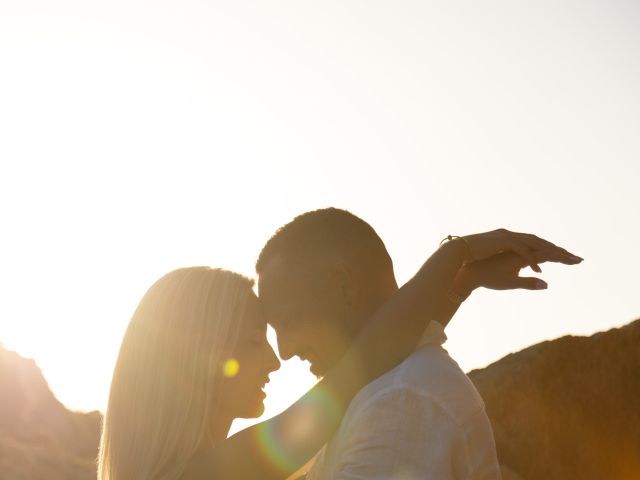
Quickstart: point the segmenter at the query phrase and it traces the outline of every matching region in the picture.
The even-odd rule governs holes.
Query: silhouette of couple
[[[443,348],[444,329],[468,294],[480,287],[495,289],[545,289],[542,279],[519,277],[520,270],[527,266],[540,273],[538,263],[556,262],[572,266],[583,259],[534,235],[500,230],[460,237],[448,237],[408,283],[398,289],[394,275],[392,261],[381,239],[369,224],[347,211],[331,208],[304,213],[277,231],[264,247],[256,263],[259,297],[254,294],[252,280],[235,273],[206,267],[183,268],[164,275],[145,293],[125,333],[113,376],[101,441],[98,472],[99,480],[287,479],[315,456],[307,480],[414,479],[500,479],[492,430],[481,399],[471,382]],[[267,322],[276,330],[280,357],[284,360],[296,355],[311,362],[311,371],[322,380],[280,415],[227,437],[233,419],[259,417],[263,411],[264,385],[280,363],[266,339]]]

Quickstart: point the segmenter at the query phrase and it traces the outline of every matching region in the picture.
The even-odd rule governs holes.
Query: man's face
[[[285,360],[297,356],[311,363],[310,371],[318,376],[324,375],[342,356],[351,342],[354,335],[350,328],[349,316],[350,312],[335,284],[331,280],[329,268],[318,267],[313,269],[293,268],[289,266],[278,256],[267,263],[259,278],[259,295],[266,318],[276,332],[280,357]]]

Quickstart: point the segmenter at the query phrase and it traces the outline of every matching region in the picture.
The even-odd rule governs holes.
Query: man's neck
[[[373,317],[376,312],[398,291],[398,288],[394,281],[393,285],[389,285],[386,289],[382,290],[371,295],[366,304],[359,314],[358,318],[354,321],[354,325],[356,325],[354,332],[354,337]]]

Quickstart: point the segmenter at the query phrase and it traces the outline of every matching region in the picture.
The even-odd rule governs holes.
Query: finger
[[[542,270],[538,264],[532,264],[534,265],[530,265],[530,267],[534,272],[538,273],[542,273]]]
[[[512,251],[522,258],[526,265],[531,267],[535,271],[539,271],[538,262],[533,253],[527,246],[514,241],[511,245]]]
[[[583,259],[561,249],[555,249],[538,251],[534,253],[540,263],[549,262],[561,263],[568,265],[575,265],[581,263]]]
[[[563,248],[559,247],[553,247],[548,249],[542,249],[541,251],[548,252],[554,254],[554,258],[564,258],[574,263],[581,263],[584,259],[570,252]]]
[[[525,239],[533,245],[538,247],[539,248],[543,247],[544,246],[555,246],[554,244],[533,234],[529,234],[523,233],[525,234],[521,234]]]
[[[537,273],[542,273],[542,271],[538,264],[539,264],[539,261],[538,256],[535,251],[531,251],[531,255],[535,262],[534,264],[529,265],[532,270]]]
[[[582,258],[570,252],[563,248],[556,245],[549,241],[536,236],[532,234],[520,234],[519,239],[533,250],[550,250],[557,249],[562,251],[568,255],[574,257],[575,261],[579,260],[582,262],[583,258]]]
[[[513,282],[513,288],[527,289],[530,290],[543,290],[548,288],[548,284],[544,281],[540,279],[533,277],[516,277]]]
[[[537,250],[539,249],[557,247],[552,243],[535,235],[526,233],[518,233],[517,236],[518,240],[525,244],[531,249]]]
[[[562,249],[565,254],[571,257],[571,259],[578,263],[582,262],[585,259],[572,253],[567,251],[567,250]]]

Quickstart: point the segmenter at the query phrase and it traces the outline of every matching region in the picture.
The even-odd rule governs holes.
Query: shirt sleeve
[[[392,389],[379,393],[370,399],[346,427],[349,432],[348,438],[341,446],[341,451],[337,453],[336,480],[379,480],[400,479],[405,480],[422,479],[447,480],[456,478],[456,450],[460,445],[461,430],[452,417],[435,401],[423,392],[418,392],[408,388]]]

